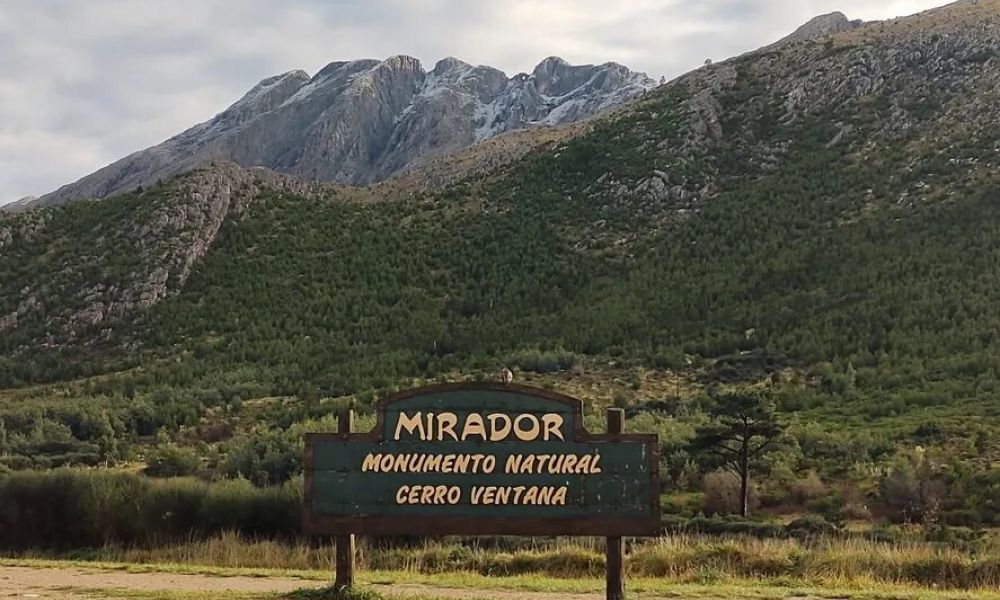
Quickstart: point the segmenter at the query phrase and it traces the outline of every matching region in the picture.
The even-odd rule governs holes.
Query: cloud
[[[863,0],[633,0],[608,4],[607,0],[508,0],[500,4],[462,0],[239,0],[99,0],[0,0],[0,204],[24,195],[45,193],[134,151],[153,145],[223,110],[260,79],[299,67],[313,73],[332,60],[411,54],[428,64],[451,55],[472,63],[493,65],[510,73],[529,70],[544,57],[557,54],[574,63],[599,63],[613,60],[655,76],[673,77],[701,64],[707,58],[718,60],[771,43],[815,15],[839,9],[853,18],[876,19],[908,14],[940,4],[943,0],[891,0],[878,4]]]

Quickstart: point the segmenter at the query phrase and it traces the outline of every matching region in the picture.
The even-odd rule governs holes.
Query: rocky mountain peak
[[[366,86],[377,80],[382,83],[392,86],[397,85],[414,85],[422,82],[426,74],[419,60],[413,57],[402,55],[398,55],[387,58],[371,68],[361,73],[353,82],[355,86]]]
[[[634,84],[647,85],[648,78],[643,74],[637,74],[614,62],[609,62],[598,66],[590,65],[575,66],[556,56],[544,60],[533,70],[531,77],[534,81],[534,86],[538,93],[548,96],[564,96],[580,89],[586,89],[593,93],[602,90],[610,91],[627,87]]]
[[[249,91],[239,100],[214,119],[217,124],[224,124],[228,126],[234,126],[240,124],[278,107],[310,81],[310,76],[303,70],[294,70],[262,80]]]
[[[783,44],[818,40],[839,33],[861,27],[864,23],[860,20],[851,20],[841,12],[837,11],[815,17],[798,28],[792,33],[769,47],[774,47]]]
[[[100,198],[127,192],[216,160],[229,160],[241,166],[262,166],[309,180],[359,184],[382,181],[425,160],[453,153],[505,132],[538,125],[558,125],[577,121],[632,99],[655,85],[654,80],[616,64],[572,66],[559,57],[546,58],[529,75],[521,74],[511,78],[496,68],[471,65],[451,56],[437,62],[429,74],[415,57],[399,55],[380,60],[370,59],[331,62],[312,77],[299,69],[264,79],[230,107],[210,121],[195,126],[160,145],[135,153],[40,199],[41,204],[55,204],[79,198]]]
[[[544,73],[549,73],[567,68],[571,66],[567,61],[560,57],[553,55],[542,60],[534,69],[533,73],[537,75]]]
[[[413,57],[406,55],[395,55],[383,60],[379,65],[387,69],[401,71],[418,71],[423,72],[423,68],[419,60]]]
[[[443,76],[447,74],[471,70],[473,67],[469,64],[454,57],[448,57],[440,60],[436,63],[432,72],[437,76]]]
[[[286,81],[291,81],[306,82],[310,80],[309,74],[303,70],[292,70],[292,71],[266,78],[253,87],[243,98],[255,96],[265,92]]]
[[[362,73],[351,83],[351,87],[363,94],[369,95],[374,101],[386,104],[387,109],[391,112],[402,110],[412,99],[413,95],[424,82],[426,74],[419,60],[409,56],[399,55],[387,58],[374,67]]]
[[[332,78],[337,78],[341,77],[346,73],[353,73],[366,70],[375,67],[380,61],[372,59],[362,59],[351,61],[335,61],[328,64],[314,75],[311,81],[316,82]]]
[[[560,89],[572,84],[572,80],[568,80],[564,85],[563,80],[572,73],[573,67],[562,58],[555,56],[551,56],[539,63],[532,72],[532,76],[535,80],[535,85],[540,93],[555,95],[561,95]]]

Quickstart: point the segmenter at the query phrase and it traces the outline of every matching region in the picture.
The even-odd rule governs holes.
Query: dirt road
[[[267,594],[288,592],[309,587],[321,587],[323,582],[291,578],[234,576],[230,577],[160,573],[132,573],[116,571],[69,568],[0,567],[0,598],[91,599],[102,598],[101,594],[92,590],[126,589],[144,592],[171,591],[205,592],[224,591]],[[427,596],[468,600],[600,600],[604,595],[546,593],[513,591],[485,591],[435,587],[411,584],[376,584],[370,588],[399,597]]]

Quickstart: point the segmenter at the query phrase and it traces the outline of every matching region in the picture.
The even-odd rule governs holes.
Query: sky
[[[943,4],[945,0],[545,0],[159,0],[0,0],[0,205],[24,196],[45,194],[130,153],[154,145],[196,123],[212,118],[264,77],[296,69],[314,73],[331,61],[407,54],[420,59],[429,70],[438,59],[451,55],[470,63],[491,65],[512,74],[529,70],[547,56],[558,55],[575,64],[617,62],[655,77],[673,78],[712,59],[717,61],[772,43],[816,15],[838,10],[855,19],[876,20],[911,14]]]

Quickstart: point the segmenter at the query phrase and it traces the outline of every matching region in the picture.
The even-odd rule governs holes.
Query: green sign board
[[[660,528],[659,507],[658,446],[656,436],[617,433],[589,434],[583,427],[580,401],[550,391],[503,384],[447,384],[402,392],[379,403],[376,426],[369,434],[352,432],[309,434],[306,439],[304,528],[308,533],[334,535],[353,533],[433,535],[448,534],[587,535],[656,535]]]

